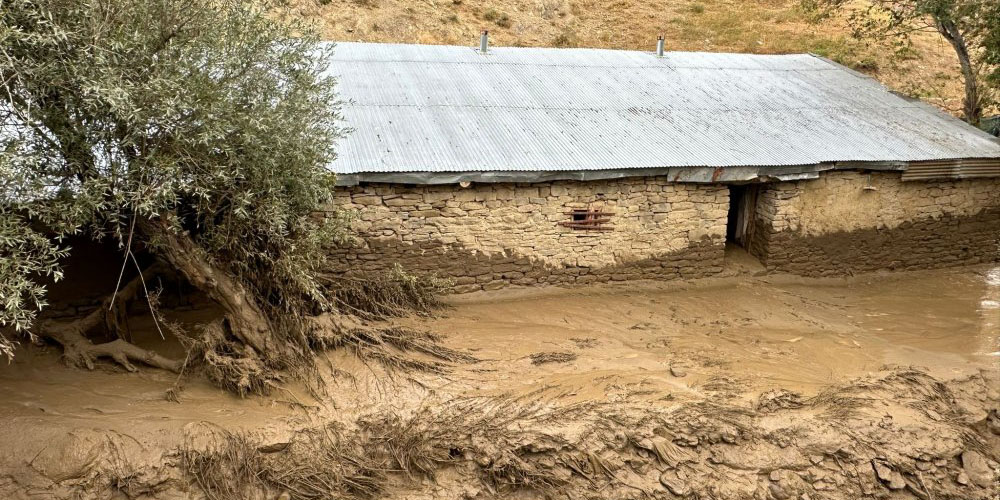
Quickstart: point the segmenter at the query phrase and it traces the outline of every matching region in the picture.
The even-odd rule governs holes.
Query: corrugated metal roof
[[[950,178],[955,179],[966,179],[996,177],[1000,177],[1000,160],[992,159],[967,159],[963,160],[915,162],[909,164],[900,178],[904,181],[914,181]]]
[[[985,133],[927,105],[895,95],[874,80],[819,57],[808,55],[759,55],[671,52],[660,58],[645,52],[608,50],[494,47],[484,56],[472,47],[354,43],[336,45],[331,72],[338,78],[349,135],[338,145],[338,158],[331,166],[336,173],[579,171],[680,167],[786,166],[841,162],[902,162],[972,158],[1000,158],[1000,143]]]

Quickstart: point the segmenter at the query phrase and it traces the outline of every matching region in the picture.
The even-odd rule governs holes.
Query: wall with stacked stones
[[[48,292],[46,298],[50,305],[40,311],[40,319],[63,318],[76,318],[84,316],[100,306],[119,285],[119,271],[122,271],[122,284],[130,281],[139,273],[131,263],[121,270],[123,256],[122,251],[111,238],[95,243],[88,234],[69,236],[64,242],[71,250],[70,254],[60,261],[64,272],[63,280],[54,281],[49,277],[40,277]],[[150,283],[150,291],[157,293],[157,306],[168,310],[188,310],[211,305],[209,300],[173,271],[165,270],[155,276],[155,284]],[[130,303],[130,313],[137,315],[149,314],[149,307],[144,298],[137,298]],[[140,266],[145,267],[153,262],[153,256],[134,248]]]
[[[899,172],[866,173],[854,171],[825,172],[819,179],[761,185],[749,249],[769,268],[798,274],[826,276],[887,269],[892,270],[930,268],[1000,261],[1000,179],[902,182]]]
[[[671,183],[665,176],[588,182],[564,181],[525,184],[483,183],[464,188],[455,185],[411,186],[392,184],[365,184],[339,190],[336,203],[357,214],[353,225],[359,236],[352,245],[332,250],[333,272],[358,272],[386,270],[397,263],[410,273],[431,273],[453,280],[455,292],[502,288],[508,285],[530,285],[709,276],[722,270],[729,189],[721,185]],[[611,231],[589,231],[574,229],[559,224],[572,219],[566,212],[583,208],[610,213]]]

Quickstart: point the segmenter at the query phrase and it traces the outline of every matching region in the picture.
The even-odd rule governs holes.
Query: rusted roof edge
[[[672,167],[629,169],[546,171],[488,171],[466,172],[375,172],[337,175],[337,186],[353,186],[362,183],[382,183],[428,185],[457,184],[463,182],[488,183],[531,183],[568,180],[585,181],[662,176],[679,183],[737,183],[787,181],[817,178],[822,171],[859,169],[881,171],[901,171],[906,169],[907,162],[839,162],[808,165],[780,166],[714,167]]]

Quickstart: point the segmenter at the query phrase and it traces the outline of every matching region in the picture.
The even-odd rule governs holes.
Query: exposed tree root
[[[62,345],[64,352],[63,357],[69,364],[93,369],[95,359],[108,357],[130,371],[138,370],[131,362],[139,362],[155,367],[179,373],[182,365],[180,361],[167,358],[149,350],[143,349],[120,338],[106,343],[94,344],[86,337],[87,333],[101,326],[120,336],[123,331],[121,319],[128,302],[138,293],[144,280],[156,272],[155,266],[151,266],[123,287],[115,294],[103,301],[102,305],[83,318],[69,322],[57,323],[52,320],[40,323],[40,336],[50,339]]]
[[[223,322],[220,320],[203,325],[200,346],[204,368],[208,377],[223,387],[242,396],[249,394],[267,394],[282,381],[277,371],[273,369],[250,347],[227,337]]]
[[[133,372],[138,370],[130,361],[143,363],[150,366],[178,373],[181,368],[181,361],[169,359],[152,351],[144,349],[120,339],[100,344],[94,344],[84,336],[74,324],[64,325],[49,326],[43,333],[44,336],[61,344],[64,349],[63,357],[70,364],[76,366],[84,366],[89,369],[93,369],[95,360],[99,358],[110,358],[128,370]]]

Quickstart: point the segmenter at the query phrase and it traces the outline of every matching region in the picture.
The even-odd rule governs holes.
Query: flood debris
[[[927,382],[892,370],[839,387],[840,392],[878,391],[871,396],[881,401],[893,390],[911,402],[864,410],[844,422],[822,411],[836,400],[806,398],[797,409],[778,406],[765,412],[745,410],[737,402],[654,407],[637,401],[571,403],[548,399],[540,393],[522,396],[439,399],[426,401],[414,411],[383,407],[346,420],[302,424],[288,436],[269,437],[257,432],[231,431],[215,425],[190,424],[183,429],[184,440],[171,454],[178,458],[165,469],[135,446],[123,450],[131,469],[117,472],[101,433],[91,431],[70,444],[79,450],[70,475],[53,468],[65,455],[56,452],[38,455],[32,469],[52,485],[76,484],[83,498],[99,498],[125,483],[133,491],[176,490],[185,486],[210,499],[277,498],[286,493],[292,498],[432,498],[436,495],[469,495],[473,498],[584,497],[600,492],[601,498],[636,500],[664,494],[696,498],[810,498],[850,499],[899,492],[918,498],[990,499],[997,460],[972,447],[988,447],[989,439],[959,421],[936,422],[917,412],[907,428],[880,428],[881,411],[901,412],[921,399]],[[981,378],[947,383],[956,393],[969,394],[984,388]],[[780,436],[795,436],[795,447],[788,447]],[[799,450],[822,450],[807,456]]]
[[[671,493],[674,495],[683,497],[689,494],[691,490],[687,485],[687,475],[682,471],[673,470],[663,471],[659,478],[660,483]]]
[[[568,352],[540,352],[529,355],[533,365],[539,365],[551,363],[568,363],[577,359],[577,354]]]
[[[801,395],[797,393],[783,389],[773,389],[762,394],[758,399],[756,406],[757,410],[762,412],[769,413],[781,409],[788,409],[801,408],[803,404]]]

